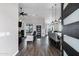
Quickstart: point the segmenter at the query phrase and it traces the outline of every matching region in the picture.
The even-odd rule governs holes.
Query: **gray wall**
[[[0,56],[3,55],[10,55],[8,56],[13,55],[15,55],[18,51],[18,4],[12,4],[14,3],[8,4],[10,3],[5,3],[3,4],[4,3],[0,4]]]

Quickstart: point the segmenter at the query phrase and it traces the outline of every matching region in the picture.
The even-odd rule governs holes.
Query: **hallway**
[[[50,45],[48,38],[49,37],[43,37],[40,39],[36,39],[36,41],[34,42],[28,42],[26,47],[26,44],[23,49],[16,55],[19,56],[59,56],[60,55],[60,51],[54,47]]]
[[[12,4],[8,3],[1,3],[0,6],[0,56],[79,56],[79,3],[10,3]],[[9,7],[6,7],[7,6]]]

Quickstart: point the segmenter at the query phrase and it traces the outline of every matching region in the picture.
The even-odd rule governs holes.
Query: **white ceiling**
[[[41,16],[47,18],[51,17],[52,18],[54,19],[55,17],[55,4],[53,3],[21,3],[20,2],[19,7],[22,7],[24,12],[28,14],[28,15],[35,16]],[[59,10],[61,10],[60,5],[61,4],[57,4],[56,7],[56,18],[58,19],[60,16],[61,11]]]

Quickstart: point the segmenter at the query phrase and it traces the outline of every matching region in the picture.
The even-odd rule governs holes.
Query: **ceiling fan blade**
[[[29,15],[26,13],[24,13],[24,15]]]
[[[23,15],[27,15],[27,13],[21,12],[20,15],[25,16]]]

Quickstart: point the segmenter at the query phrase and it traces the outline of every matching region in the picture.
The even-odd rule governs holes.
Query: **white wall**
[[[33,24],[33,30],[36,30],[36,25],[41,25],[42,35],[45,31],[45,19],[43,17],[37,16],[24,16],[23,20],[25,21],[22,21],[26,24]]]
[[[10,3],[5,3],[3,4],[4,3],[0,4],[0,56],[3,55],[8,55],[8,56],[16,54],[18,51],[18,4]],[[7,33],[8,33],[8,34],[7,35]]]
[[[70,15],[66,18],[64,20],[64,25],[66,25],[79,21],[79,8]]]
[[[64,41],[73,48],[78,52],[79,52],[79,39],[76,39],[76,38],[65,35],[64,36]]]
[[[65,9],[67,7],[68,3],[64,3],[64,5],[63,9]]]
[[[37,16],[25,16],[24,18],[24,22],[27,24],[35,24],[33,25],[37,24],[42,25],[43,28],[45,23],[45,22],[43,17]]]
[[[54,23],[53,26],[53,30],[56,31],[61,31],[61,22],[57,22],[59,23]]]
[[[64,56],[68,56],[66,52],[64,50],[63,53],[64,51]]]

